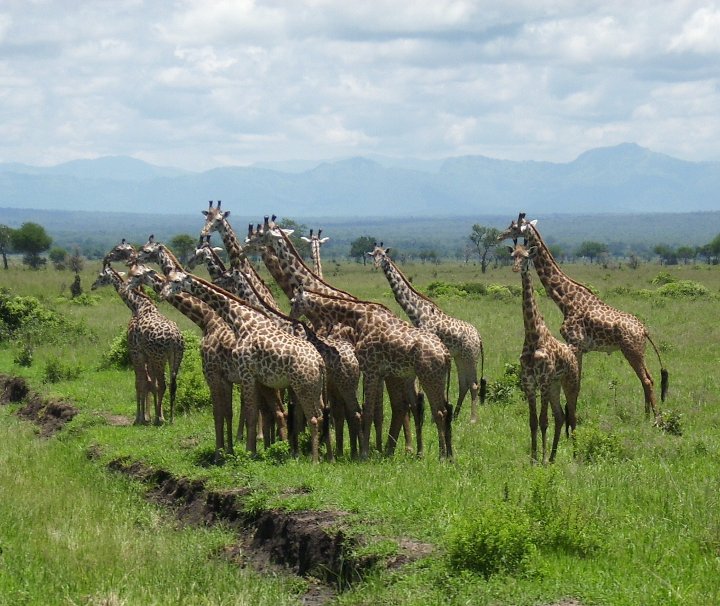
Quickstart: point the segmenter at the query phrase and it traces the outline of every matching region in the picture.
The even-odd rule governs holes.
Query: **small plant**
[[[25,343],[18,352],[14,358],[14,363],[22,367],[30,367],[33,362],[33,348],[31,344]]]
[[[603,430],[596,426],[586,425],[582,427],[578,427],[574,434],[574,449],[576,458],[587,463],[594,463],[602,461],[615,461],[623,458],[622,446],[619,438],[616,434]]]
[[[121,333],[114,337],[111,343],[110,348],[107,352],[103,354],[100,364],[100,369],[125,369],[130,368],[131,364],[128,346],[127,332],[124,328]]]
[[[488,382],[487,391],[487,396],[490,401],[498,403],[507,404],[512,401],[520,386],[520,367],[519,363],[505,363],[504,372],[501,378],[497,380]]]
[[[672,435],[681,436],[682,434],[681,419],[681,415],[675,411],[667,410],[661,413],[661,417],[659,425],[662,430]]]
[[[659,273],[651,280],[651,284],[656,286],[660,286],[676,282],[676,279],[668,272],[664,271]]]
[[[82,370],[79,365],[64,364],[59,358],[50,358],[46,364],[43,373],[43,383],[56,383],[65,380],[73,380],[79,377]]]
[[[289,443],[285,441],[277,441],[264,450],[264,456],[265,460],[274,464],[279,465],[286,463],[290,459],[291,455]]]
[[[456,569],[473,571],[487,578],[497,574],[522,574],[530,571],[532,561],[538,550],[533,540],[532,523],[525,511],[518,506],[503,502],[483,511],[480,515],[458,521],[449,536],[448,555],[451,566]]]
[[[502,300],[508,300],[512,298],[513,294],[510,288],[504,285],[490,284],[487,289],[488,295],[495,299]]]
[[[100,299],[99,296],[87,293],[82,293],[70,299],[70,303],[77,305],[87,307],[96,305]]]

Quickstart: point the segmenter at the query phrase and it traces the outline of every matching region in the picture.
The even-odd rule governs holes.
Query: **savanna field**
[[[145,485],[107,469],[108,462],[122,458],[167,470],[175,476],[204,480],[210,488],[248,490],[247,507],[344,511],[348,532],[361,538],[358,550],[379,562],[353,585],[326,598],[330,604],[642,605],[720,603],[720,313],[720,267],[704,265],[562,265],[567,275],[588,285],[610,305],[637,315],[647,325],[671,377],[662,430],[645,415],[640,382],[620,353],[585,355],[574,445],[564,434],[553,466],[530,466],[528,409],[513,373],[524,341],[519,276],[506,267],[492,267],[484,275],[475,263],[405,264],[399,268],[447,313],[475,324],[484,340],[488,397],[476,424],[470,424],[469,396],[453,428],[454,462],[439,461],[437,432],[426,410],[424,459],[405,453],[403,437],[392,459],[375,452],[367,462],[350,461],[347,452],[335,462],[313,465],[306,454],[295,460],[276,447],[251,460],[240,445],[224,465],[211,465],[214,444],[213,421],[197,353],[198,328],[164,302],[159,308],[183,329],[188,345],[180,376],[175,422],[161,427],[130,425],[136,409],[133,371],[115,366],[130,314],[112,287],[90,292],[101,263],[88,261],[81,275],[85,293],[78,302],[70,300],[71,272],[48,269],[33,272],[17,265],[0,273],[5,305],[37,305],[16,297],[35,297],[44,318],[0,335],[0,372],[25,377],[36,391],[72,402],[80,412],[54,437],[39,439],[36,426],[16,416],[17,404],[0,406],[0,604],[301,604],[312,580],[275,572],[260,573],[225,554],[236,538],[229,529],[179,525],[171,512],[145,499]],[[325,280],[359,297],[384,303],[404,319],[383,273],[357,263],[336,263],[324,260]],[[558,336],[562,315],[550,299],[537,296],[548,327]],[[660,366],[650,345],[645,356],[659,392]],[[409,544],[421,554],[402,565],[385,565],[402,557]],[[454,404],[458,392],[453,370],[449,401]],[[277,288],[277,300],[288,303]]]

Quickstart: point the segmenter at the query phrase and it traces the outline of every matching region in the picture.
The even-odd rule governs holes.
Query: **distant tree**
[[[48,256],[54,267],[58,270],[66,270],[66,262],[68,254],[64,248],[60,247],[54,247],[49,250]]]
[[[18,251],[24,253],[23,263],[34,269],[37,269],[46,263],[46,259],[41,257],[41,253],[47,251],[50,247],[52,243],[52,239],[41,225],[31,222],[26,222],[19,228],[12,233],[12,240],[13,248]]]
[[[550,252],[555,259],[558,260],[562,259],[564,255],[564,251],[561,245],[558,244],[548,245]]]
[[[593,241],[583,241],[579,247],[576,254],[581,257],[587,257],[590,261],[592,263],[602,255],[608,253],[608,248],[606,244]]]
[[[4,270],[9,268],[7,257],[7,255],[11,248],[12,244],[12,236],[13,230],[8,226],[0,223],[0,254],[2,255]]]
[[[181,263],[185,263],[196,249],[198,240],[187,234],[178,234],[169,240],[169,245],[174,254],[177,256]]]
[[[702,256],[706,257],[708,263],[713,264],[717,264],[720,259],[720,233],[715,238],[708,243],[700,247],[699,248],[699,252]]]
[[[693,247],[689,246],[681,246],[677,248],[676,253],[678,259],[682,260],[684,264],[688,264],[690,260],[694,259],[696,255],[696,251]]]
[[[430,262],[433,263],[438,263],[439,260],[437,252],[433,249],[424,249],[419,252],[419,257],[422,263]]]
[[[365,235],[357,238],[351,242],[349,256],[358,262],[362,261],[364,266],[366,263],[368,258],[367,253],[372,251],[377,240],[374,237]]]
[[[481,272],[485,273],[490,260],[494,257],[496,248],[498,244],[497,238],[501,234],[498,229],[477,224],[474,224],[469,238],[475,247],[475,251],[478,255],[481,263]]]
[[[73,272],[77,275],[81,272],[84,266],[84,259],[80,253],[80,249],[76,246],[72,255],[69,256],[67,261],[68,267]]]
[[[653,252],[660,257],[661,264],[669,265],[673,265],[677,264],[677,254],[670,246],[663,244],[654,247]]]

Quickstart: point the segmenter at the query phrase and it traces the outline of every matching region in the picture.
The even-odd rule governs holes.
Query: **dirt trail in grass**
[[[210,525],[221,523],[237,531],[238,543],[226,547],[222,555],[242,566],[250,565],[257,570],[289,571],[311,581],[302,603],[311,606],[319,606],[332,598],[336,592],[362,579],[365,573],[379,562],[375,556],[356,557],[356,550],[362,543],[362,537],[349,536],[345,522],[348,514],[341,511],[284,511],[279,509],[255,510],[246,506],[252,494],[249,490],[212,491],[207,489],[203,481],[176,477],[167,471],[153,468],[139,461],[116,459],[108,465],[110,470],[125,474],[149,486],[148,498],[172,511],[182,525]],[[66,402],[46,399],[31,389],[23,378],[0,374],[0,404],[22,403],[16,414],[39,425],[41,436],[49,437],[59,430],[78,413],[78,409]],[[429,554],[433,547],[409,540],[399,540],[399,553],[384,565],[395,567]],[[88,456],[95,459],[98,452],[89,451]]]

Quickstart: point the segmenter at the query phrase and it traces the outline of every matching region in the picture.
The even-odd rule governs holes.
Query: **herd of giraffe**
[[[200,328],[203,372],[212,398],[216,460],[234,451],[232,391],[237,384],[242,398],[237,440],[245,436],[246,450],[256,453],[259,425],[266,448],[277,438],[289,440],[293,455],[298,454],[298,432],[306,424],[310,429],[312,461],[320,461],[320,441],[324,442],[327,460],[334,459],[328,421],[335,422],[335,454],[344,453],[344,423],[348,424],[351,458],[370,456],[370,434],[374,425],[376,449],[382,450],[383,392],[387,389],[392,417],[384,452],[393,454],[402,427],[407,448],[412,451],[410,417],[415,419],[415,451],[421,456],[424,402],[427,397],[437,429],[440,458],[453,458],[452,423],[459,416],[464,398],[470,392],[472,422],[478,421],[478,405],[485,397],[483,342],[475,325],[447,315],[430,299],[416,290],[380,244],[368,253],[387,278],[396,300],[411,321],[407,322],[379,303],[363,300],[324,281],[320,256],[321,230],[308,238],[314,266],[310,269],[289,239],[290,231],[278,227],[273,216],[250,228],[242,243],[228,221],[229,212],[210,201],[196,252],[184,268],[166,246],[151,237],[138,251],[124,240],[103,259],[103,269],[93,286],[112,285],[133,313],[128,328],[128,346],[136,380],[136,425],[151,422],[147,403],[152,393],[156,425],[164,422],[165,365],[170,366],[170,417],[172,421],[178,371],[184,350],[183,337],[176,324],[163,316],[141,287],[150,287]],[[594,350],[609,351],[620,349],[642,382],[646,406],[659,419],[651,376],[644,361],[645,340],[655,346],[639,319],[608,306],[586,288],[563,274],[534,225],[521,214],[499,238],[513,240],[513,270],[522,274],[525,340],[521,356],[521,385],[530,409],[531,459],[537,462],[537,426],[541,428],[543,463],[554,460],[563,424],[574,431],[583,353]],[[529,269],[531,260],[549,296],[558,304],[565,318],[560,331],[567,345],[551,335],[536,305]],[[286,315],[247,257],[258,253],[269,272],[291,303],[290,315]],[[458,396],[454,411],[448,399],[452,360],[457,370]],[[229,269],[209,242],[212,232],[220,233],[229,261]],[[552,447],[548,453],[546,438],[548,403],[556,420]],[[198,264],[206,265],[211,282],[190,273]],[[127,280],[110,263],[123,262],[129,267]],[[667,390],[667,372],[662,364],[662,400]],[[560,405],[560,389],[566,394],[565,414]],[[537,390],[542,402],[538,419],[536,401]],[[363,399],[362,407],[357,396],[361,378]]]

